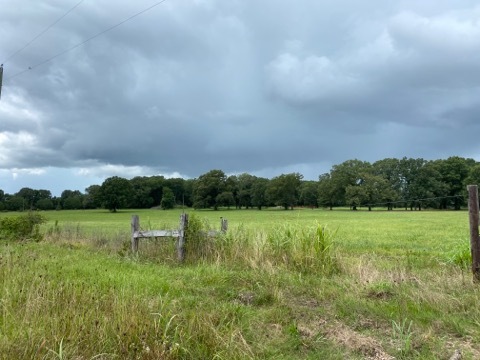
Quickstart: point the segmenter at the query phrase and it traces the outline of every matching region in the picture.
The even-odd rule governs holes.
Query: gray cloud
[[[10,189],[42,177],[55,178],[52,174],[64,173],[52,187],[84,186],[111,175],[135,176],[144,171],[144,175],[171,174],[194,177],[213,168],[220,168],[228,172],[248,172],[271,177],[285,171],[301,171],[311,179],[328,170],[331,165],[352,158],[373,161],[387,157],[412,157],[437,158],[455,155],[479,158],[480,150],[472,141],[477,127],[475,120],[480,106],[480,8],[475,1],[372,1],[367,4],[348,0],[334,2],[301,0],[275,1],[168,1],[71,51],[55,56],[151,5],[148,1],[121,4],[110,1],[99,3],[85,2],[28,47],[5,63],[5,82],[0,103],[0,188]],[[4,6],[0,15],[0,58],[5,59],[67,10],[73,3],[19,0],[14,6]],[[33,68],[18,76],[14,75],[29,68]]]

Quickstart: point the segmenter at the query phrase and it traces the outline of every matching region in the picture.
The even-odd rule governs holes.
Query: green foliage
[[[33,240],[38,241],[42,240],[43,236],[40,232],[40,225],[46,221],[45,217],[37,213],[31,212],[23,215],[6,217],[0,220],[0,238],[11,240]]]
[[[197,209],[213,207],[216,211],[218,209],[217,196],[226,190],[227,183],[227,178],[224,172],[220,170],[212,170],[207,173],[202,175],[195,181],[193,189],[193,194],[194,200],[193,207]]]
[[[169,209],[173,209],[175,205],[175,196],[173,192],[170,188],[164,186],[163,191],[162,199],[160,204],[161,208],[165,210]]]
[[[128,180],[120,177],[115,176],[106,179],[102,184],[99,193],[101,199],[104,206],[110,211],[115,212],[122,207],[127,207],[130,199],[133,193],[132,186]]]
[[[298,193],[303,175],[296,173],[292,173],[288,174],[283,174],[270,180],[267,186],[266,192],[266,196],[269,202],[282,207],[286,210],[290,207],[292,207],[298,203],[299,195]]]

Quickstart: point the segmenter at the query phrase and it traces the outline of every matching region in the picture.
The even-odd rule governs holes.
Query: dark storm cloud
[[[334,2],[301,0],[291,1],[168,1],[75,49],[62,53],[150,6],[151,2],[84,2],[63,20],[5,64],[5,83],[0,104],[0,168],[6,183],[9,171],[18,175],[33,169],[65,169],[79,176],[94,174],[98,178],[114,175],[130,176],[163,173],[195,177],[213,168],[220,168],[228,172],[248,172],[271,176],[297,167],[313,178],[334,164],[352,158],[373,161],[387,157],[415,157],[436,158],[454,155],[479,157],[480,147],[461,140],[472,137],[476,114],[480,104],[480,7],[473,1],[372,1],[367,4],[348,0]],[[60,1],[5,1],[0,16],[0,58],[5,59],[76,3]]]

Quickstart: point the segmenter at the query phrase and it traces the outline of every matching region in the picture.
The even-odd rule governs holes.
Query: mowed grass
[[[142,240],[137,256],[129,252],[131,214],[138,214],[143,229],[176,228],[181,210],[140,210],[111,213],[103,210],[43,212],[48,221],[41,229],[47,234],[43,242],[0,242],[0,359],[320,359],[448,359],[458,350],[466,360],[480,358],[480,286],[472,283],[470,272],[464,261],[469,245],[468,212],[411,211],[283,210],[244,210],[188,211],[195,225],[219,229],[221,216],[229,220],[229,230],[226,235],[190,246],[185,264],[177,263],[173,240]],[[3,212],[0,217],[17,215]]]

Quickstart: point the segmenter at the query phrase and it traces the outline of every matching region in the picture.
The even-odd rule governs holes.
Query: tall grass
[[[292,359],[296,358],[315,359],[448,359],[452,353],[461,352],[464,359],[479,359],[480,290],[470,279],[463,240],[469,241],[458,222],[459,214],[436,213],[361,214],[320,212],[238,212],[245,219],[254,214],[265,221],[265,226],[259,227],[261,221],[251,223],[231,220],[238,214],[232,211],[228,216],[231,226],[227,233],[212,237],[205,235],[219,216],[213,212],[198,212],[190,217],[186,260],[181,264],[176,260],[175,239],[141,239],[138,255],[132,254],[130,248],[129,215],[120,220],[110,214],[95,213],[103,222],[95,229],[84,212],[82,221],[75,221],[74,213],[68,213],[69,221],[51,221],[43,227],[46,239],[42,242],[23,242],[0,241],[0,359]],[[143,228],[175,228],[179,214],[171,212],[161,224],[144,220]],[[115,225],[103,226],[104,216],[113,219]]]
[[[247,228],[243,226],[239,226],[223,234],[221,233],[215,236],[205,235],[212,230],[208,221],[203,221],[193,214],[189,220],[189,228],[187,234],[187,258],[191,263],[200,260],[228,266],[244,266],[244,267],[264,270],[269,269],[301,271],[307,273],[320,273],[328,275],[339,270],[334,247],[334,238],[335,234],[319,224],[307,227],[297,224],[285,224],[275,229],[268,230]]]

